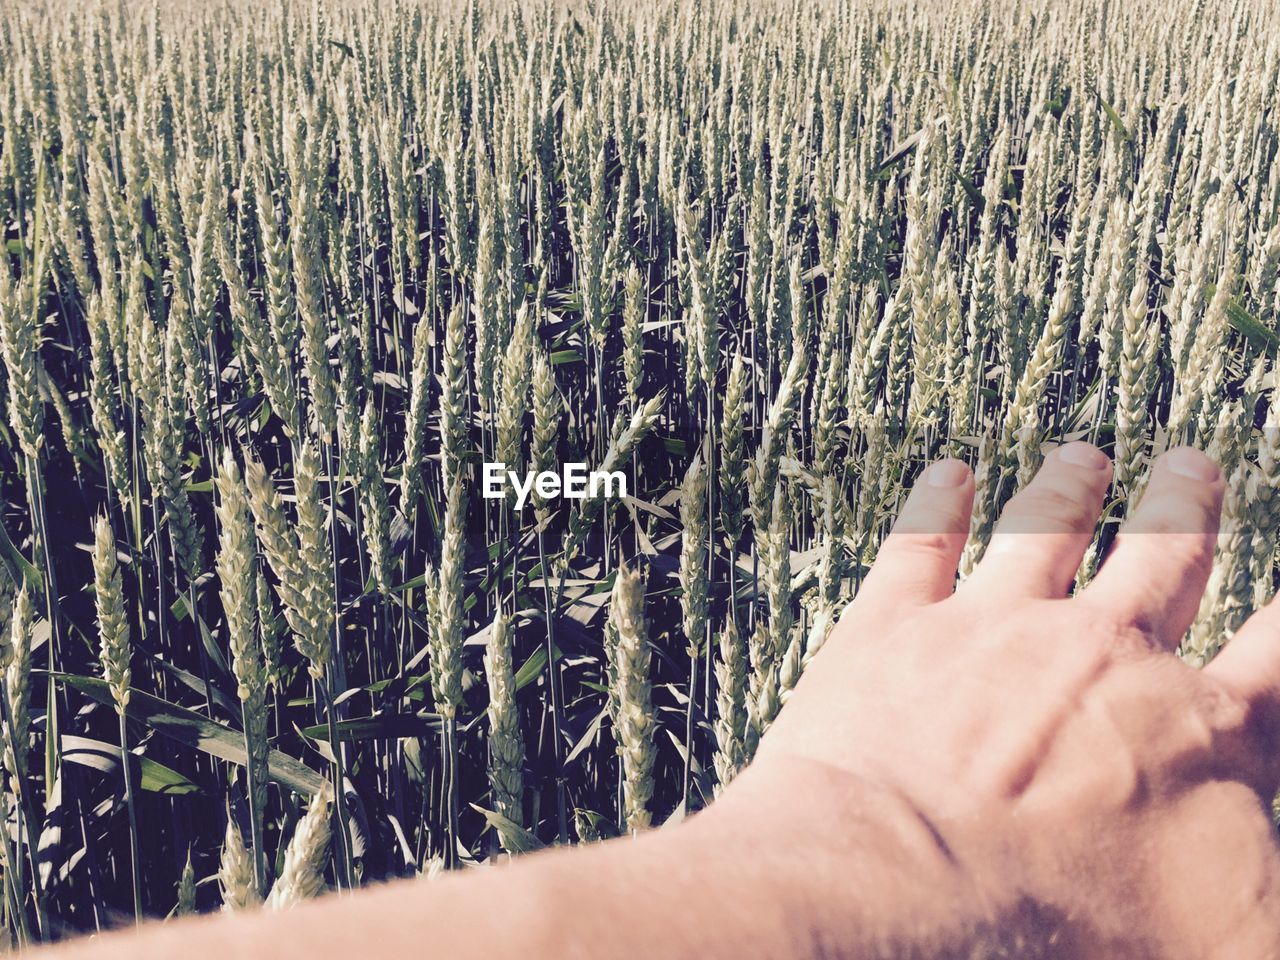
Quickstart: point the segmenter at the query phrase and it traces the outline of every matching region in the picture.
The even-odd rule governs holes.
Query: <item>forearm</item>
[[[503,866],[478,868],[436,878],[394,882],[347,895],[331,894],[281,913],[254,912],[192,918],[65,944],[59,951],[65,960],[224,960],[231,956],[271,956],[273,960],[306,960],[417,955],[429,943],[432,954],[460,958],[526,957],[537,958],[695,956],[796,955],[785,947],[800,924],[787,908],[788,897],[768,895],[776,883],[766,864],[751,856],[751,836],[728,837],[718,825],[692,823],[636,838],[531,854]]]
[[[274,960],[319,960],[357,956],[399,956],[430,943],[433,953],[456,957],[829,957],[886,958],[968,956],[975,939],[987,936],[973,920],[983,909],[963,875],[912,811],[883,792],[860,789],[833,802],[831,789],[807,790],[794,777],[827,777],[823,769],[803,764],[744,777],[718,804],[683,825],[658,830],[634,840],[535,854],[499,868],[482,868],[434,880],[404,881],[343,896],[332,895],[279,914],[260,913],[193,919],[63,947],[67,960],[166,960],[270,954]],[[783,776],[792,781],[786,791],[775,786]]]

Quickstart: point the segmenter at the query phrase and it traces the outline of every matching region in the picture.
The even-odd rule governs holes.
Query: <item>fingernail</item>
[[[962,485],[970,473],[966,463],[956,459],[947,459],[935,463],[927,470],[927,481],[930,486],[937,487],[954,487]]]
[[[1165,454],[1165,462],[1171,472],[1190,479],[1202,482],[1214,482],[1220,478],[1220,469],[1217,464],[1203,453],[1190,447],[1178,447]]]
[[[1058,447],[1058,456],[1064,461],[1078,466],[1098,470],[1106,469],[1110,462],[1108,457],[1093,445],[1083,441],[1074,441]]]

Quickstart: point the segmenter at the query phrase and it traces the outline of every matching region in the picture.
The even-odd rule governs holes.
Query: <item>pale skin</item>
[[[979,570],[955,587],[974,489],[972,473],[957,460],[934,463],[916,484],[862,589],[763,740],[756,761],[705,812],[642,837],[532,855],[509,865],[325,898],[285,913],[196,918],[57,947],[82,960],[251,956],[316,960],[372,956],[525,957],[1170,958],[1280,958],[1280,852],[1268,810],[1280,776],[1280,603],[1256,612],[1209,667],[1194,671],[1171,653],[1194,616],[1209,573],[1224,485],[1218,466],[1192,449],[1173,450],[1158,461],[1144,496],[1094,581],[1068,598],[1110,482],[1110,463],[1088,444],[1073,443],[1049,453],[1036,479],[1008,505]]]

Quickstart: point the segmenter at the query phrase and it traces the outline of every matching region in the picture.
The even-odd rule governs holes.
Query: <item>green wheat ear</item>
[[[653,819],[650,805],[655,787],[653,773],[656,756],[655,730],[656,720],[652,704],[650,667],[651,657],[645,613],[645,587],[639,571],[624,564],[617,568],[610,606],[610,618],[617,638],[614,656],[616,667],[617,728],[615,736],[622,763],[624,800],[623,820],[626,830],[634,833],[648,827]]]
[[[117,710],[123,713],[129,704],[130,692],[132,643],[117,559],[116,542],[107,518],[100,515],[95,524],[93,561],[96,609],[97,613],[101,670]]]

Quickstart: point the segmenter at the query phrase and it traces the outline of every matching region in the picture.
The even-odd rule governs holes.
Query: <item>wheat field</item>
[[[204,5],[56,0],[0,12],[0,345],[5,413],[0,431],[0,696],[3,937],[18,945],[179,912],[282,908],[328,889],[482,864],[532,849],[643,831],[704,808],[747,762],[874,558],[903,491],[928,461],[951,454],[976,465],[979,491],[964,571],[978,560],[1001,504],[1035,472],[1046,444],[1088,438],[1115,458],[1115,485],[1079,582],[1087,582],[1160,449],[1185,441],[1211,449],[1232,481],[1211,587],[1181,654],[1202,665],[1275,587],[1280,480],[1280,163],[1280,27],[1272,0],[861,0],[614,3],[417,0],[228,1]],[[524,472],[578,463],[627,477],[628,498],[483,497],[484,463]]]

